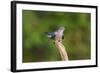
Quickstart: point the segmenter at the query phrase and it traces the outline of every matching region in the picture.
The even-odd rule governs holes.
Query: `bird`
[[[60,41],[63,39],[64,39],[64,34],[63,33],[65,29],[64,27],[59,27],[58,29],[53,32],[46,32],[46,34],[48,38]]]
[[[61,57],[61,60],[64,61],[68,61],[68,57],[67,52],[64,45],[62,43],[62,39],[64,39],[64,32],[65,28],[63,27],[59,27],[58,29],[53,32],[48,32],[46,33],[48,38],[55,40],[54,41],[55,46],[57,49]]]

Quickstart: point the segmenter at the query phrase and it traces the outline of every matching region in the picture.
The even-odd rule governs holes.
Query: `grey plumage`
[[[63,33],[65,29],[64,27],[61,27],[59,28],[54,32],[48,32],[47,34],[48,38],[55,39],[56,40],[60,40],[58,41],[62,40],[63,36],[64,38]]]

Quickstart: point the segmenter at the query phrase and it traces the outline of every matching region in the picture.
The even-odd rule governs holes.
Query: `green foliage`
[[[59,53],[54,44],[52,40],[48,39],[45,33],[46,32],[51,31],[51,32],[55,30],[57,27],[61,26],[65,27],[64,38],[63,43],[66,48],[67,53],[68,51],[69,60],[75,60],[90,59],[91,55],[90,54],[91,49],[90,48],[90,36],[91,38],[90,29],[90,15],[89,13],[85,13],[65,12],[58,12],[42,11],[24,10],[22,11],[23,27],[23,62],[33,62],[56,61],[60,61],[61,59]]]

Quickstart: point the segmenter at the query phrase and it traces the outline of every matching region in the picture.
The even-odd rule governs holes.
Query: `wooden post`
[[[61,56],[61,59],[64,61],[68,61],[68,56],[64,46],[62,43],[62,41],[54,40],[56,48],[57,48]]]

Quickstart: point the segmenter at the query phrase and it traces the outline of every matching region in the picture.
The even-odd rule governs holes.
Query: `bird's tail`
[[[53,39],[54,39],[55,35],[54,33],[50,32],[45,32],[45,34],[46,34],[48,38]]]

